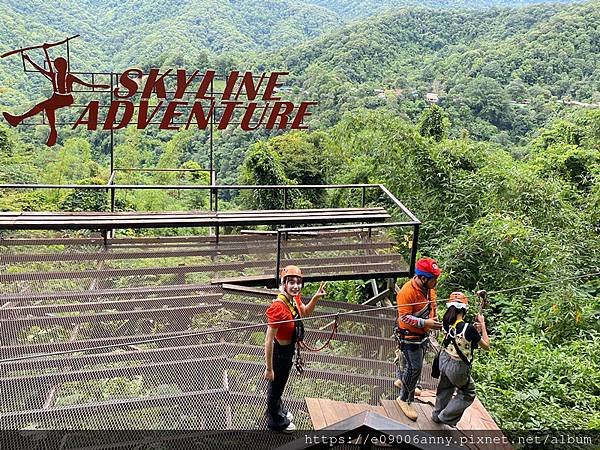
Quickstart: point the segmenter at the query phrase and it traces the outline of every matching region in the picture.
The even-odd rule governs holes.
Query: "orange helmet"
[[[457,308],[458,309],[468,309],[468,299],[466,295],[461,292],[457,291],[450,294],[449,300],[447,303],[447,307],[453,306]]]
[[[289,276],[296,276],[303,280],[303,277],[302,272],[300,268],[294,265],[289,265],[281,269],[280,274],[280,279],[282,283],[285,283],[285,278]]]

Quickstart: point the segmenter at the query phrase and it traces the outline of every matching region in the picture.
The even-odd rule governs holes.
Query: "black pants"
[[[293,362],[293,358],[295,346],[293,343],[284,346],[279,344],[275,339],[273,351],[273,361],[274,381],[268,382],[267,399],[267,424],[269,429],[279,431],[284,429],[289,425],[290,421],[286,418],[287,410],[283,407],[281,399]]]

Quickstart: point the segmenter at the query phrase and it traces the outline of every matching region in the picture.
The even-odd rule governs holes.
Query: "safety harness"
[[[294,363],[297,373],[301,375],[304,371],[304,366],[305,362],[301,355],[301,348],[310,351],[317,352],[322,350],[329,345],[336,333],[338,328],[338,316],[335,317],[331,334],[324,344],[317,348],[313,348],[304,342],[305,329],[302,321],[301,316],[296,304],[289,301],[287,297],[281,293],[277,295],[277,299],[285,304],[290,311],[295,321],[293,341],[296,345]]]
[[[394,330],[394,337],[399,347],[402,342],[415,343],[420,344],[428,340],[427,333],[417,339],[411,338],[410,331],[402,328],[396,323]],[[411,315],[417,318],[426,319],[430,317],[433,306],[430,296],[430,290],[427,290],[426,296],[427,304],[422,309]],[[402,315],[400,320],[414,326],[417,323],[412,323],[408,315]]]

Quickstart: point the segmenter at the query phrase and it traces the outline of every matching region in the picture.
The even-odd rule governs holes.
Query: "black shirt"
[[[464,322],[459,322],[456,327],[456,335],[461,334],[465,326],[467,326],[465,333],[465,339],[471,343],[471,348],[474,349],[478,348],[478,344],[481,339],[481,335],[475,328],[472,324]],[[448,328],[444,324],[444,329],[447,334],[449,332]]]

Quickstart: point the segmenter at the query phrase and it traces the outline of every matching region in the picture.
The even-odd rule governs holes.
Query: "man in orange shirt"
[[[435,286],[441,271],[436,261],[432,258],[424,257],[417,261],[415,269],[415,276],[403,285],[397,295],[398,319],[397,319],[400,356],[404,358],[404,367],[399,374],[401,392],[397,401],[404,414],[411,420],[417,421],[417,413],[410,403],[414,401],[415,389],[421,374],[424,356],[428,341],[428,331],[432,329],[437,330],[441,329],[442,323],[437,320],[437,311]]]

